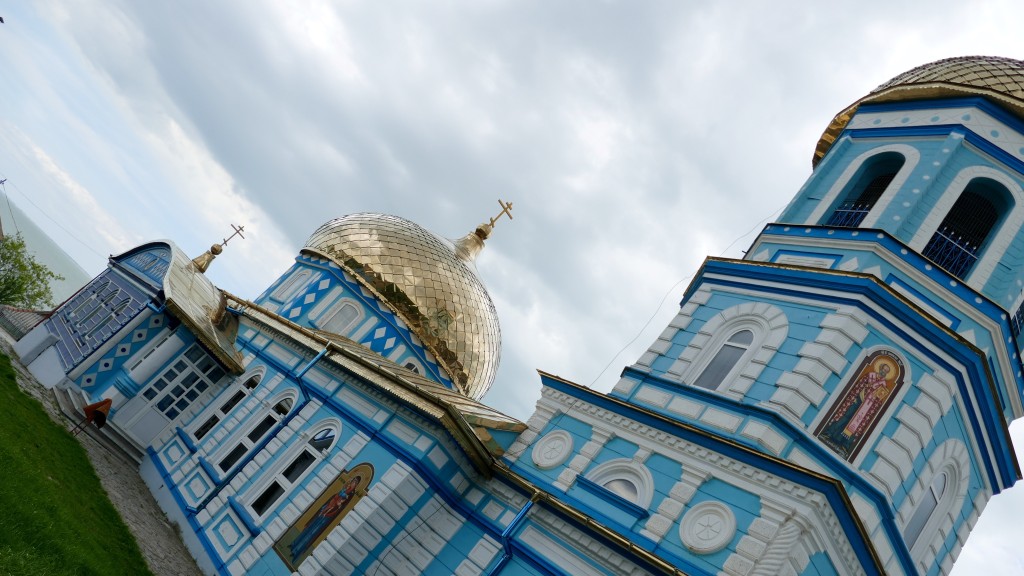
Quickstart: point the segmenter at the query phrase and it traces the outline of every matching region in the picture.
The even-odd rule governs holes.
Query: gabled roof
[[[320,362],[329,362],[345,371],[358,375],[365,382],[392,397],[400,400],[446,429],[463,449],[478,471],[489,478],[494,461],[504,455],[504,448],[492,437],[492,431],[519,433],[526,429],[525,424],[473,399],[402,367],[357,343],[347,338],[335,334],[304,328],[252,302],[225,293],[228,303],[242,316],[286,336],[298,344],[307,348],[311,356],[327,350]]]

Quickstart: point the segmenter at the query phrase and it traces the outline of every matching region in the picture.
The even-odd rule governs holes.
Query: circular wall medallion
[[[549,433],[539,440],[534,446],[532,453],[532,459],[536,466],[542,469],[548,469],[562,464],[572,452],[573,446],[573,438],[569,433],[563,430],[557,430]]]
[[[736,531],[736,522],[735,517],[730,508],[719,502],[708,501],[696,505],[687,512],[680,525],[680,537],[684,545],[692,551],[699,554],[708,554],[716,552],[725,547],[734,538]]]

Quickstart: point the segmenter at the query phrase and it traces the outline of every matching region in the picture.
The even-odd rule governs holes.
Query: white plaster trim
[[[547,434],[535,444],[532,453],[532,460],[537,467],[543,469],[549,469],[560,465],[565,462],[572,453],[574,441],[572,436],[566,430],[556,430]]]
[[[686,547],[697,554],[709,554],[719,551],[732,541],[735,535],[737,525],[735,516],[730,508],[718,501],[706,501],[692,507],[686,514],[681,522],[679,532],[681,540]]]
[[[943,541],[958,520],[969,485],[971,464],[966,446],[959,439],[951,438],[936,448],[929,457],[925,469],[918,473],[914,486],[900,508],[899,519],[903,530],[920,503],[923,495],[930,486],[936,475],[943,471],[947,472],[947,485],[941,501],[931,515],[912,549],[911,554],[918,566],[931,566],[938,552],[943,551]]]

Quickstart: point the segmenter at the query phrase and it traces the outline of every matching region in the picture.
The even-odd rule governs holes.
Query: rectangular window
[[[219,416],[213,415],[197,429],[194,433],[194,437],[197,441],[201,439],[210,432],[213,428],[220,421]]]
[[[284,470],[283,475],[290,483],[294,483],[309,466],[314,462],[315,457],[305,450]]]
[[[253,509],[258,516],[262,516],[284,493],[284,489],[276,482],[272,482],[257,499],[253,502]]]
[[[267,415],[248,435],[248,439],[254,443],[258,442],[277,421],[273,416]]]
[[[246,395],[243,391],[239,390],[233,395],[220,407],[220,411],[225,414],[226,414],[240,402]]]
[[[247,450],[246,446],[239,444],[223,459],[221,461],[219,465],[222,471],[226,472],[231,469],[246,452]]]
[[[167,368],[143,392],[143,397],[148,400],[155,400],[165,389],[170,388],[156,403],[156,408],[169,419],[173,420],[187,409],[205,391],[224,374],[216,374],[219,368],[212,370],[208,366],[216,364],[203,350],[198,344],[193,344],[185,353],[183,358],[178,359],[172,366]],[[209,372],[211,376],[217,376],[216,380],[208,377],[204,377],[204,372]],[[206,367],[205,371],[199,368]]]

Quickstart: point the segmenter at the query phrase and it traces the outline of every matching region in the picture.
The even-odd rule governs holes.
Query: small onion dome
[[[495,307],[477,272],[473,259],[482,247],[491,227],[485,223],[462,239],[453,242],[437,236],[411,221],[391,215],[360,213],[334,219],[318,228],[306,242],[303,252],[330,259],[352,275],[358,282],[392,310],[424,344],[463,394],[479,400],[493,384],[500,358],[501,335]]]
[[[1018,117],[1024,119],[1024,61],[1000,57],[968,56],[941,60],[920,66],[902,74],[883,84],[835,116],[819,140],[811,164],[816,165],[822,159],[858,109],[861,104],[960,97],[981,96],[999,105]]]

